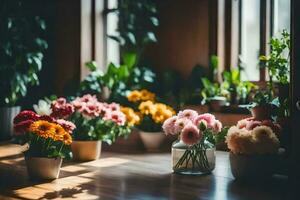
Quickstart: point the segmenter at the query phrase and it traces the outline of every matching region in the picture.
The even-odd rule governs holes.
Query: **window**
[[[230,26],[224,28],[227,29],[231,28],[233,33],[239,32],[238,36],[231,34],[231,45],[238,45],[239,52],[231,51],[232,56],[230,59],[240,58],[238,64],[241,69],[241,80],[260,81],[266,81],[266,74],[265,69],[259,68],[259,55],[268,54],[269,48],[269,41],[272,36],[279,36],[283,29],[286,29],[290,33],[291,13],[291,0],[231,0],[233,6],[229,9],[232,17]],[[238,20],[238,25],[234,25],[236,24],[234,20]],[[238,16],[234,15],[238,12]],[[238,4],[238,7],[233,5]],[[230,67],[236,67],[235,65]]]
[[[244,80],[259,81],[259,65],[258,59],[260,51],[260,0],[242,0],[241,3],[241,25],[240,29],[241,33],[240,32],[241,37],[240,41],[241,43],[240,48],[240,64],[242,68],[241,79]]]

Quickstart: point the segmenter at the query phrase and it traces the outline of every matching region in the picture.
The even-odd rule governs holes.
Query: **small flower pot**
[[[159,151],[159,149],[161,145],[165,139],[165,134],[164,134],[161,132],[148,132],[140,131],[140,135],[143,143],[145,147],[148,152],[155,152]]]
[[[13,120],[16,115],[20,112],[21,108],[20,106],[16,106],[14,107],[1,107],[0,110],[0,128],[1,132],[0,136],[0,140],[6,140],[10,139],[13,133]]]
[[[231,152],[230,152],[229,156],[230,160],[230,164],[232,173],[235,178],[241,180],[256,180],[267,179],[271,178],[271,177],[274,172],[274,166],[276,166],[276,155],[247,155],[235,154]]]
[[[51,158],[39,157],[35,157],[25,156],[25,160],[27,167],[28,174],[31,179],[51,180],[56,179],[59,177],[60,170],[62,162],[62,158]]]
[[[88,161],[95,160],[99,158],[101,153],[101,148],[102,142],[100,141],[73,141],[71,145],[72,155],[73,153],[73,159],[77,161]]]
[[[224,97],[216,97],[209,100],[209,106],[211,111],[217,111],[215,112],[221,111],[222,106],[226,106],[227,104],[226,98]]]
[[[256,106],[251,109],[251,113],[253,117],[257,120],[261,120],[270,119],[271,117],[272,110],[272,106],[270,105],[266,105],[262,106]]]

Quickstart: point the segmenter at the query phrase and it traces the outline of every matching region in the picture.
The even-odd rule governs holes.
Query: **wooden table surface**
[[[104,152],[99,160],[84,163],[64,162],[59,179],[51,182],[33,182],[28,179],[25,165],[22,154],[20,154],[20,147],[15,145],[6,144],[0,146],[0,199],[79,199],[83,200],[88,199],[98,199],[153,200],[178,199],[182,200],[197,199],[212,199],[220,200],[233,199],[266,200],[287,199],[288,189],[287,180],[283,178],[275,178],[270,182],[250,184],[242,183],[235,181],[231,175],[228,157],[228,153],[224,152],[217,152],[216,168],[211,175],[199,176],[185,176],[172,173],[170,164],[171,158],[169,153],[155,154],[133,154],[129,155]]]

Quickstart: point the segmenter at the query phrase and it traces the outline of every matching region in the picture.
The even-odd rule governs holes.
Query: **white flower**
[[[34,104],[33,107],[36,113],[40,115],[49,115],[47,116],[51,115],[52,112],[51,105],[44,100],[39,100],[38,103],[38,105]]]

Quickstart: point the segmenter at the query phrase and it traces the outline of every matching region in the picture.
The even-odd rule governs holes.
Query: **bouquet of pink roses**
[[[213,148],[215,144],[216,136],[221,132],[222,128],[222,123],[216,119],[214,115],[207,113],[199,115],[196,111],[187,109],[179,112],[177,116],[174,116],[166,120],[162,126],[164,131],[168,135],[179,135],[179,141],[175,145],[179,146],[183,143],[186,149],[180,157],[173,165],[173,170],[176,172],[184,169],[190,167],[194,170],[208,171],[212,169],[208,161],[206,151],[209,148]]]
[[[88,94],[81,97],[78,97],[71,102],[75,109],[75,113],[71,116],[71,120],[75,123],[77,127],[73,135],[75,140],[80,140],[84,141],[89,140],[101,140],[106,142],[110,144],[115,141],[118,136],[127,136],[131,131],[130,127],[126,121],[126,117],[124,113],[120,109],[120,105],[115,103],[109,103],[99,102],[96,97]]]

